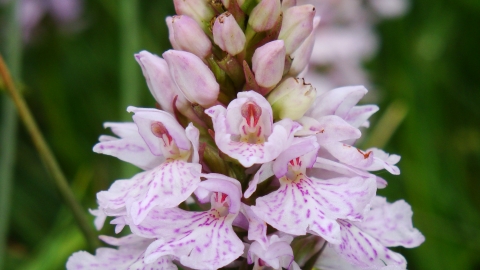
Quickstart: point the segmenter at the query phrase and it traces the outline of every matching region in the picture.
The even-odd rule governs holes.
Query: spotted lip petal
[[[145,263],[143,259],[144,257],[145,249],[151,244],[153,240],[136,236],[137,235],[129,235],[118,239],[112,237],[100,236],[101,239],[108,244],[118,246],[118,249],[108,248],[98,248],[95,256],[94,256],[84,251],[76,252],[68,259],[66,267],[69,270],[92,269],[92,270],[113,269],[143,269],[166,270],[173,270],[178,268],[172,262],[171,256],[163,256],[150,263]]]
[[[257,199],[256,204],[252,209],[256,215],[262,217],[267,223],[281,231],[295,235],[304,235],[309,231],[317,234],[332,243],[340,243],[340,229],[338,224],[335,220],[339,218],[343,218],[353,220],[361,220],[368,205],[375,194],[376,187],[374,178],[364,179],[360,177],[348,178],[339,178],[326,180],[312,179],[305,176],[293,182],[285,179],[280,179],[281,186],[278,190]]]
[[[128,162],[142,169],[147,170],[159,165],[166,159],[162,156],[157,156],[151,153],[147,145],[139,133],[137,126],[133,123],[105,123],[104,128],[111,128],[112,132],[120,138],[102,135],[99,139],[100,142],[94,146],[93,151],[97,153],[114,156],[121,160]]]
[[[358,268],[372,268],[388,266],[394,266],[399,267],[402,269],[406,269],[406,261],[403,256],[388,249],[376,239],[367,233],[364,233],[361,229],[349,222],[344,220],[339,221],[341,233],[342,242],[338,245],[331,243],[328,245],[332,248],[345,259],[350,263],[354,265]]]
[[[385,198],[376,196],[372,202],[371,206],[371,210],[367,213],[363,222],[353,222],[353,224],[376,239],[385,246],[389,247],[396,246],[403,246],[409,248],[417,247],[424,242],[425,238],[418,230],[413,227],[412,222],[412,217],[413,213],[410,206],[405,201],[401,200],[388,204]]]
[[[135,223],[138,224],[147,216],[148,212],[156,206],[166,208],[178,206],[182,202],[186,200],[194,191],[200,182],[200,178],[198,175],[201,171],[201,165],[178,160],[174,160],[169,162],[164,163],[160,166],[148,172],[145,183],[147,187],[144,195],[131,202],[130,214]]]
[[[232,223],[237,215],[239,208],[233,215],[231,209],[224,214],[212,204],[212,210],[201,212],[190,212],[177,208],[162,208],[156,207],[152,209],[141,223],[137,224],[130,222],[130,227],[133,233],[146,238],[158,238],[147,248],[145,262],[151,262],[162,256],[171,255],[179,259],[182,265],[199,269],[215,269],[225,266],[243,254],[244,245],[232,228]],[[225,201],[229,208],[240,207],[241,188],[231,178],[227,180],[214,175],[202,183],[204,189],[216,192],[227,192]],[[219,195],[224,193],[214,193],[212,198]]]
[[[406,268],[396,265],[379,266],[365,267],[359,267],[350,263],[350,262],[343,257],[334,249],[332,245],[327,244],[321,254],[321,255],[315,264],[316,269],[329,270],[356,270],[360,269],[365,270],[403,270]]]
[[[151,215],[145,222],[153,221],[157,226],[157,228],[138,227],[142,230],[154,230],[160,239],[155,241],[147,248],[146,253],[145,261],[149,262],[153,261],[162,256],[171,255],[179,259],[180,263],[185,266],[197,269],[217,269],[228,264],[243,254],[244,245],[233,230],[232,224],[235,215],[228,215],[219,219],[213,219],[210,212],[189,212],[175,208],[167,209],[153,210]],[[134,226],[132,228],[137,234],[139,233]]]

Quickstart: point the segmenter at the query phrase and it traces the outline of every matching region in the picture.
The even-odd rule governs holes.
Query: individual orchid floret
[[[146,109],[129,107],[128,110],[135,113],[133,117],[139,132],[152,154],[164,157],[165,162],[150,170],[136,175],[131,180],[117,180],[108,191],[98,192],[97,197],[100,209],[110,216],[122,216],[130,212],[133,220],[137,223],[141,221],[153,207],[175,207],[188,198],[196,188],[200,180],[199,174],[201,170],[198,154],[198,147],[199,131],[191,124],[185,129],[177,123],[174,117],[165,112],[154,109]]]
[[[261,32],[269,30],[274,26],[278,19],[281,13],[282,6],[280,0],[261,0],[255,7],[252,11],[249,18],[248,22],[250,26],[256,32]]]
[[[164,256],[169,255],[179,260],[182,265],[188,267],[196,269],[217,269],[230,263],[243,254],[244,245],[235,233],[232,227],[232,223],[239,212],[240,208],[241,189],[238,180],[215,174],[201,175],[208,178],[197,186],[210,192],[211,210],[200,212],[191,212],[176,208],[163,209],[158,207],[154,208],[140,224],[136,225],[130,224],[131,231],[140,236],[157,239],[147,249],[145,253],[145,262],[150,263]]]
[[[84,251],[77,252],[71,255],[67,262],[66,266],[67,270],[73,270],[88,269],[92,270],[115,269],[147,269],[170,270],[176,270],[177,266],[173,264],[171,256],[163,256],[150,263],[145,263],[144,258],[145,250],[153,241],[152,239],[144,238],[132,234],[121,238],[116,238],[104,236],[99,236],[103,241],[109,245],[118,246],[118,249],[108,248],[98,248],[95,256],[92,255]]]
[[[283,269],[300,270],[300,268],[294,259],[293,251],[290,244],[294,238],[290,235],[278,233],[267,236],[267,243],[266,247],[255,241],[251,244],[247,253],[247,262],[250,264],[254,263],[253,269],[263,269],[263,267],[270,267],[273,269]]]
[[[295,78],[289,77],[280,83],[269,95],[267,99],[271,105],[275,119],[283,119],[288,118],[295,120],[301,118],[314,102],[316,94],[316,90],[311,84],[305,83],[304,79]]]
[[[190,0],[186,1],[184,0],[173,0],[174,3],[176,14],[181,15],[186,15],[194,19],[200,26],[204,31],[207,31],[210,25],[210,20],[215,16],[214,10],[208,2],[204,0]]]
[[[176,16],[172,16],[171,20],[167,19],[167,22],[170,21],[169,25],[169,34],[171,38],[172,45],[175,44],[175,50],[181,50],[193,53],[194,54],[203,59],[207,58],[211,53],[212,45],[210,40],[195,20],[186,15],[180,15]],[[172,37],[174,40],[172,43]]]
[[[245,35],[233,16],[230,12],[225,12],[216,18],[215,22],[212,29],[214,42],[223,50],[233,56],[237,55],[244,50],[246,40]]]
[[[329,243],[327,247],[334,251],[349,263],[357,268],[368,269],[376,269],[387,266],[394,267],[401,269],[406,269],[406,262],[403,256],[388,249],[387,247],[398,246],[402,246],[410,248],[415,247],[424,242],[425,238],[417,229],[413,228],[411,219],[413,214],[409,205],[402,200],[391,204],[387,203],[384,197],[376,197],[372,202],[370,211],[365,215],[365,219],[361,222],[353,222],[342,220],[338,220],[341,227],[342,241],[340,245]],[[322,263],[322,258],[320,257],[320,263]]]
[[[376,188],[375,178],[349,177],[341,177],[329,179],[317,179],[306,175],[306,169],[313,167],[319,146],[316,142],[316,138],[312,136],[304,138],[296,138],[291,146],[278,157],[273,163],[273,171],[280,183],[279,189],[265,196],[257,198],[256,203],[252,208],[256,215],[278,230],[294,235],[304,235],[308,232],[315,233],[329,242],[339,244],[341,240],[340,235],[340,227],[336,220],[341,219],[356,221],[362,220],[369,204],[375,194]]]
[[[290,56],[293,60],[290,67],[289,71],[289,75],[296,76],[306,69],[307,66],[311,57],[311,56],[315,42],[315,35],[316,29],[320,22],[320,16],[315,16],[313,20],[313,28],[311,32],[308,36],[303,42]]]
[[[315,7],[312,5],[304,5],[300,6],[294,6],[286,10],[283,15],[282,25],[280,33],[278,39],[285,41],[286,53],[287,55],[291,55],[304,41],[310,34],[313,29],[313,21],[315,14]]]
[[[252,69],[255,75],[255,80],[259,86],[269,89],[274,88],[281,79],[283,75],[285,63],[285,57],[286,53],[284,43],[282,40],[276,40],[268,43],[256,49],[252,58]]]
[[[147,170],[151,169],[162,163],[165,159],[163,155],[156,155],[152,154],[147,145],[139,133],[137,126],[133,123],[110,123],[108,122],[103,124],[105,128],[111,128],[112,132],[120,138],[104,135],[100,136],[99,141],[101,141],[94,146],[93,151],[97,153],[114,156],[122,160],[130,163],[142,169]]]
[[[293,134],[302,127],[288,118],[273,124],[272,111],[271,107],[267,100],[259,94],[253,91],[247,91],[238,93],[238,98],[232,101],[226,109],[221,106],[215,106],[205,111],[208,115],[212,117],[215,134],[215,141],[219,149],[226,154],[231,157],[238,160],[243,166],[249,167],[255,164],[261,164],[274,160],[285,149],[290,145],[293,139]]]
[[[192,53],[182,51],[169,50],[163,54],[163,58],[167,61],[170,71],[172,77],[179,89],[191,103],[198,104],[204,108],[208,108],[215,104],[219,95],[220,87],[215,78],[214,74],[202,60]]]

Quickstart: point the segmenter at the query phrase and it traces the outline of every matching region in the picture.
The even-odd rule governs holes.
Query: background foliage
[[[376,145],[367,135],[381,132],[386,121],[379,121],[389,110],[393,116],[399,103],[408,113],[384,148],[387,152],[400,154],[402,158],[399,166],[403,173],[399,176],[381,175],[389,179],[389,187],[379,192],[391,201],[403,198],[412,205],[414,213],[414,225],[423,232],[427,240],[421,247],[412,250],[400,249],[409,261],[409,269],[480,269],[480,184],[478,171],[480,167],[480,54],[480,0],[413,0],[409,13],[404,17],[383,22],[377,27],[382,42],[379,54],[367,64],[375,85],[381,110],[373,120],[371,130],[366,132],[368,144]],[[47,140],[57,157],[76,195],[86,210],[96,207],[95,193],[108,188],[115,179],[131,177],[134,169],[113,158],[96,154],[91,151],[99,135],[106,132],[102,127],[102,122],[128,119],[122,95],[129,95],[134,101],[130,105],[154,107],[154,103],[132,54],[144,48],[159,55],[169,47],[164,17],[175,13],[169,0],[147,1],[135,1],[139,6],[138,13],[128,8],[130,0],[90,0],[85,2],[80,31],[69,33],[59,29],[49,17],[44,18],[33,39],[22,47],[21,78],[17,80]],[[59,196],[53,182],[45,170],[24,128],[20,125],[10,143],[16,142],[14,154],[9,158],[14,164],[14,174],[7,219],[0,221],[8,225],[7,245],[3,269],[63,269],[67,258],[72,252],[87,248],[85,241]],[[3,56],[7,53],[5,46],[13,34],[6,29],[9,22],[7,9],[0,9],[0,50]],[[112,227],[107,225],[100,233],[112,233]],[[1,127],[0,133],[6,133],[4,122]],[[0,151],[4,151],[8,142],[0,146]],[[131,48],[125,58],[125,48]],[[5,93],[1,93],[1,100],[6,98]]]

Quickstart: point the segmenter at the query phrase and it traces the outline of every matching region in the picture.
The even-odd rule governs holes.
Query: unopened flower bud
[[[172,77],[176,83],[179,89],[191,103],[197,103],[203,107],[208,108],[213,105],[214,105],[217,100],[219,92],[219,85],[216,80],[213,73],[203,61],[195,55],[191,53],[183,51],[169,50],[162,55],[168,64],[170,71]]]
[[[281,4],[280,0],[262,0],[252,11],[249,18],[248,22],[251,27],[257,32],[267,31],[273,27],[277,21],[277,20],[281,13]]]
[[[308,64],[312,53],[315,42],[315,31],[320,21],[320,16],[315,16],[313,24],[313,28],[310,34],[300,46],[300,47],[293,52],[291,56],[293,59],[289,72],[290,75],[295,76],[302,72]]]
[[[186,15],[181,15],[179,16],[173,16],[171,20],[171,27],[169,27],[169,31],[173,31],[173,36],[174,42],[172,42],[172,46],[175,44],[176,49],[190,52],[202,58],[206,58],[207,56],[211,54],[211,49],[212,45],[210,40],[195,20]],[[172,36],[170,32],[170,37]],[[168,24],[168,18],[167,21]]]
[[[176,94],[177,96],[177,87],[171,77],[170,74],[169,68],[165,60],[147,51],[142,51],[134,56],[141,67],[150,91],[163,110],[173,113],[173,101]]]
[[[169,36],[169,40],[173,49],[176,50],[181,50],[177,43],[176,42],[174,34],[173,23],[172,25],[173,17],[169,16],[166,19],[166,23],[168,28]]]
[[[255,75],[255,79],[259,86],[267,88],[271,88],[275,86],[281,79],[283,75],[284,68],[285,62],[285,57],[286,53],[284,43],[282,40],[275,40],[264,45],[256,49],[252,58],[252,69]]]
[[[314,102],[316,95],[316,89],[311,84],[305,83],[304,79],[296,79],[291,77],[286,79],[271,92],[267,99],[272,106],[274,117],[277,119],[283,119],[288,118],[294,120],[301,118]]]
[[[208,30],[209,24],[210,26],[210,21],[215,15],[214,11],[206,0],[174,0],[174,3],[176,14],[181,15],[186,15],[190,17],[196,21],[200,26],[204,30]]]
[[[300,6],[295,6],[288,9],[284,12],[283,17],[281,30],[278,39],[284,40],[285,44],[286,50],[287,55],[291,55],[303,42],[308,35],[312,32],[313,26],[313,20],[315,13],[315,7],[312,5],[304,5]]]
[[[233,16],[230,12],[225,12],[216,18],[212,31],[213,31],[213,35],[214,41],[221,49],[227,52],[231,55],[236,55],[243,51],[245,44],[246,40],[245,35]]]

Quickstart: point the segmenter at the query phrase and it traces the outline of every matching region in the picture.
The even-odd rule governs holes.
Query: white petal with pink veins
[[[252,210],[269,224],[279,230],[295,235],[304,235],[309,231],[314,232],[328,241],[332,243],[340,243],[340,233],[338,224],[335,220],[339,218],[354,220],[361,220],[371,199],[375,196],[376,187],[374,178],[364,179],[359,177],[349,178],[339,178],[327,180],[320,180],[303,177],[293,182],[285,179],[280,179],[281,187],[277,190],[263,197],[258,198],[255,206],[252,206]]]
[[[321,146],[325,149],[334,157],[340,162],[357,168],[366,169],[373,164],[374,160],[374,155],[372,151],[364,152],[359,149],[349,145],[338,142],[333,142],[325,144]]]
[[[219,178],[217,174],[201,175],[208,179],[202,182],[202,188],[213,192],[211,196],[211,210],[201,212],[191,212],[176,208],[164,208],[156,207],[151,210],[141,223],[136,224],[128,220],[132,232],[137,235],[148,238],[158,238],[146,250],[145,262],[151,262],[162,256],[171,255],[178,259],[182,265],[198,269],[217,269],[230,263],[243,254],[244,245],[238,237],[232,227],[232,223],[239,212],[241,192],[240,185],[236,185],[237,180],[224,176]],[[237,208],[237,213],[233,208]]]
[[[343,220],[338,222],[340,223],[342,243],[338,245],[334,244],[329,244],[329,246],[351,263],[358,268],[370,268],[390,266],[396,266],[405,269],[406,267],[406,261],[403,256],[390,250],[372,236],[347,221]]]
[[[153,261],[162,256],[171,255],[179,259],[181,264],[185,266],[197,269],[217,269],[228,264],[243,254],[244,245],[235,233],[231,225],[235,215],[229,215],[219,218],[211,217],[216,213],[211,213],[212,210],[205,212],[189,212],[175,208],[167,209],[153,210],[145,222],[158,224],[155,230],[161,238],[153,243],[147,248],[145,261],[149,262]],[[140,228],[146,230],[145,226]],[[142,226],[143,223],[137,226]]]
[[[93,148],[93,152],[114,156],[122,160],[130,163],[142,169],[147,170],[159,165],[166,159],[163,156],[153,155],[145,142],[138,132],[137,126],[133,123],[107,123],[103,124],[106,128],[110,127],[113,132],[121,138],[117,138],[112,136],[100,136],[99,141]]]
[[[69,270],[92,269],[92,270],[115,269],[141,269],[164,270],[173,270],[178,268],[172,262],[171,256],[163,256],[152,262],[148,263],[144,263],[144,254],[147,247],[151,244],[153,240],[140,237],[133,235],[129,235],[121,238],[116,238],[104,236],[100,236],[101,239],[108,244],[118,246],[118,249],[108,248],[98,248],[95,256],[84,251],[76,252],[68,259],[66,267]]]
[[[371,206],[371,210],[367,213],[363,222],[354,222],[353,224],[376,239],[384,245],[388,247],[395,246],[403,246],[409,248],[417,247],[424,242],[425,238],[418,230],[413,227],[412,222],[412,217],[413,213],[410,206],[405,201],[401,200],[391,203],[387,203],[385,198],[377,196],[372,202]]]
[[[360,268],[357,266],[352,264],[344,258],[339,254],[337,252],[331,245],[326,245],[315,265],[316,268],[324,270],[357,270]],[[362,267],[359,269],[366,270],[404,270],[405,268],[400,266],[394,265],[390,265],[388,266],[382,266]]]
[[[152,208],[156,206],[168,208],[177,206],[189,197],[197,187],[200,182],[200,177],[201,165],[197,164],[189,163],[179,160],[172,160],[174,161],[164,163],[160,166],[148,172],[146,185],[148,186],[146,194],[137,200],[133,201],[130,209],[130,213],[132,218],[136,224],[140,223]]]

